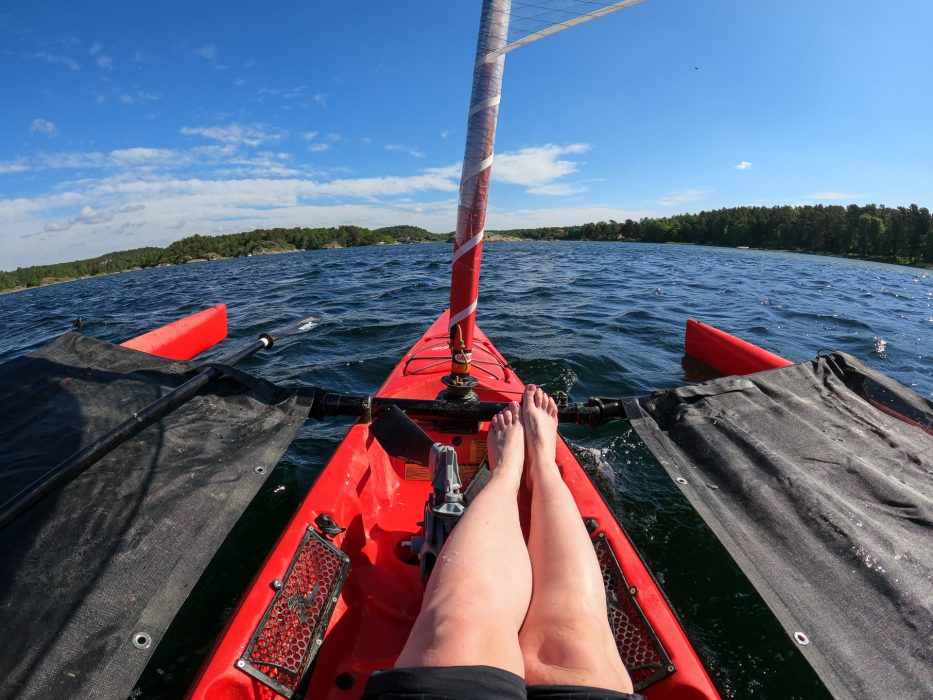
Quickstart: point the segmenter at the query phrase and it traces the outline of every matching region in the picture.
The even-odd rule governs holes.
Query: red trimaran
[[[412,556],[412,540],[430,538],[419,525],[432,488],[431,470],[388,454],[373,437],[371,424],[361,421],[351,428],[256,576],[191,690],[196,699],[286,697],[301,689],[308,698],[346,698],[360,694],[371,672],[392,666],[420,609],[423,589],[420,570]],[[387,398],[507,401],[519,395],[523,382],[475,323],[483,237],[505,53],[507,49],[510,0],[485,0],[483,7],[460,191],[449,310],[441,315],[394,369],[376,395]],[[603,568],[610,604],[610,618],[623,659],[637,686],[653,698],[719,697],[667,601],[631,543],[565,443],[559,441],[557,461],[589,527]],[[485,456],[487,421],[452,423],[436,418],[419,422],[435,442],[454,449],[465,489]],[[596,15],[635,3],[623,2],[605,8]]]
[[[359,696],[371,672],[392,666],[408,635],[422,602],[423,582],[412,548],[430,552],[432,534],[423,528],[425,503],[432,494],[432,472],[442,468],[432,458],[430,468],[388,454],[374,437],[371,423],[360,421],[352,427],[314,485],[249,587],[190,692],[194,699],[287,697],[299,691],[312,698],[345,698]],[[510,0],[484,0],[477,51],[453,257],[450,309],[439,317],[393,370],[376,395],[387,398],[501,402],[517,398],[524,384],[475,323],[483,236],[505,52],[515,47],[508,44]],[[604,571],[612,625],[622,657],[637,686],[652,698],[711,698],[719,696],[665,597],[631,543],[565,443],[559,441],[557,461],[590,530]],[[434,442],[454,450],[465,489],[485,457],[488,422],[431,418],[418,421]],[[610,5],[573,23],[633,4],[631,0]],[[571,24],[565,22],[538,37]]]
[[[405,355],[376,394],[382,399],[409,400],[409,411],[433,444],[430,458],[416,461],[405,448],[383,448],[393,440],[363,416],[349,431],[254,578],[190,690],[191,698],[239,700],[282,697],[349,698],[360,695],[371,672],[393,666],[422,604],[423,581],[443,540],[445,504],[468,502],[471,483],[481,484],[488,421],[464,418],[468,410],[426,415],[416,401],[441,399],[463,405],[513,400],[524,384],[475,323],[483,236],[505,52],[537,38],[639,2],[635,0],[610,4],[508,43],[510,0],[484,0],[477,51],[452,266],[450,306]],[[558,443],[557,462],[590,532],[603,571],[611,623],[620,654],[638,689],[650,698],[718,698],[718,693],[656,581],[563,440]],[[218,307],[126,343],[132,348],[176,358],[190,358],[226,335],[225,309]],[[723,346],[758,370],[781,360],[699,323],[688,328],[692,354],[700,358],[723,357]]]

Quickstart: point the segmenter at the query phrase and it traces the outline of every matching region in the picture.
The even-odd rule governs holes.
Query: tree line
[[[821,205],[728,208],[660,218],[592,223],[569,227],[502,231],[498,233],[539,240],[621,240],[664,243],[685,243],[734,247],[738,246],[842,255],[903,264],[933,264],[933,217],[928,209],[915,204],[893,208],[873,204],[853,206]]]
[[[215,236],[193,235],[174,242],[165,248],[151,247],[109,253],[93,258],[71,262],[27,267],[0,273],[0,291],[23,288],[123,271],[213,259],[322,248],[326,246],[354,247],[385,243],[409,243],[447,239],[414,226],[396,226],[373,230],[356,226],[341,226],[332,228],[290,228],[260,229],[248,232]]]
[[[576,226],[508,230],[495,233],[533,240],[631,241],[748,247],[841,255],[904,264],[933,264],[933,217],[928,209],[915,204],[893,208],[873,204],[852,206],[820,205],[730,208],[659,218],[588,223]],[[325,228],[277,228],[214,236],[192,235],[163,248],[151,247],[115,252],[89,259],[65,263],[27,267],[0,273],[0,291],[16,289],[116,272],[202,260],[321,248],[327,246],[355,247],[382,243],[451,242],[452,234],[434,234],[418,227],[401,225],[373,230],[356,226]]]

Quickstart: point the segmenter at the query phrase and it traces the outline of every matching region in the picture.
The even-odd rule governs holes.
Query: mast
[[[449,398],[476,398],[472,390],[479,383],[471,374],[473,341],[485,220],[504,63],[509,27],[511,0],[484,0],[478,37],[465,149],[460,185],[457,225],[452,258],[449,329],[452,360],[450,375],[444,378]]]

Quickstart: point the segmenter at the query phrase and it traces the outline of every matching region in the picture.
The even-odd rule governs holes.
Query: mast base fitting
[[[443,394],[446,399],[452,401],[477,401],[479,397],[473,390],[480,383],[477,379],[469,375],[462,375],[452,374],[441,378],[442,383],[446,385],[447,389]]]

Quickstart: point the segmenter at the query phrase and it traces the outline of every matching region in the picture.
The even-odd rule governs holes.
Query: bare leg
[[[523,677],[524,667],[517,637],[531,597],[531,568],[519,521],[517,494],[522,476],[524,453],[524,439],[518,404],[514,403],[495,416],[489,429],[488,446],[492,478],[470,505],[445,545],[427,586],[421,611],[395,667],[479,665],[495,666]]]
[[[522,420],[525,428],[527,476],[532,490],[530,535],[528,545],[533,574],[533,595],[519,638],[525,665],[525,680],[528,685],[582,685],[632,693],[632,683],[619,655],[608,622],[605,592],[597,557],[574,500],[556,465],[557,409],[553,399],[530,384],[523,395]]]

